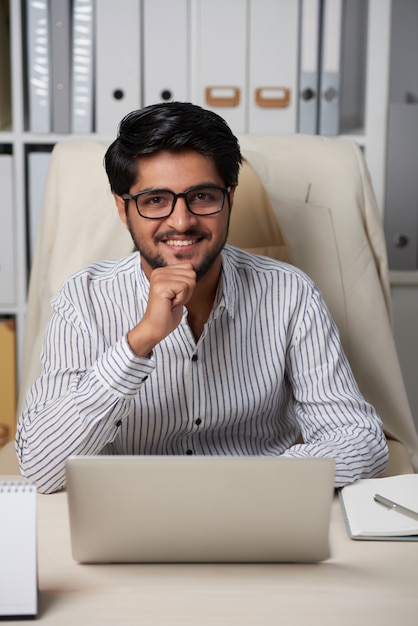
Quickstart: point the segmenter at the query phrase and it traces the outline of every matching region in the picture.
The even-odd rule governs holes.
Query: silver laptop
[[[331,505],[334,492],[334,462],[330,459],[309,458],[293,459],[280,457],[156,456],[80,456],[67,459],[67,489],[73,559],[85,563],[128,562],[318,562],[329,557],[329,532]]]

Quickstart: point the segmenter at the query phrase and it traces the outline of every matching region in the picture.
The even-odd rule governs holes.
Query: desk
[[[418,542],[366,542],[352,541],[347,536],[338,498],[333,503],[331,530],[331,558],[324,563],[313,565],[274,564],[146,565],[78,565],[71,558],[66,493],[38,496],[39,623],[57,626],[123,626],[127,625],[190,626],[222,625],[251,626],[290,626],[302,624],[328,626],[398,626],[418,623]]]

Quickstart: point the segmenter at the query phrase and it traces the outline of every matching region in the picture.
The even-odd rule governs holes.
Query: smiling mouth
[[[168,239],[163,241],[166,245],[173,247],[184,247],[196,244],[199,240],[199,239],[180,240],[176,239]]]

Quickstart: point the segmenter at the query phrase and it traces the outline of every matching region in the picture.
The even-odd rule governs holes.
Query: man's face
[[[222,212],[207,216],[197,216],[189,211],[183,198],[178,198],[171,216],[159,219],[147,219],[138,214],[134,201],[130,199],[127,213],[125,209],[125,201],[117,194],[115,197],[120,217],[129,230],[136,246],[140,253],[143,268],[148,278],[154,268],[187,261],[193,264],[198,280],[209,272],[219,272],[221,263],[220,254],[227,237],[230,211],[227,197]],[[214,185],[224,187],[225,183],[218,175],[213,160],[193,151],[178,154],[166,152],[139,158],[138,163],[138,179],[128,192],[133,194],[147,190],[169,190],[179,194],[197,186]],[[232,206],[233,189],[230,194]]]

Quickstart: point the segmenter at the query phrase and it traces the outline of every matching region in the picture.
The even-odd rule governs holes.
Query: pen
[[[374,494],[374,500],[378,503],[390,509],[403,515],[418,521],[418,512],[412,510],[397,503],[378,494]]]

